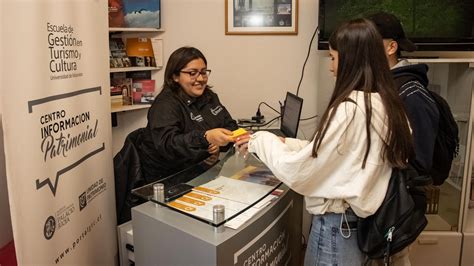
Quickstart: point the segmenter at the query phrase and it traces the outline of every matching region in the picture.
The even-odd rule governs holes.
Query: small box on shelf
[[[153,102],[155,97],[154,95],[155,93],[155,80],[147,79],[143,79],[139,80],[134,80],[133,83],[133,87],[132,91],[133,99],[134,104],[149,104]]]
[[[131,105],[133,104],[132,95],[132,79],[128,78],[122,78],[116,77],[111,79],[111,85],[114,89],[113,90],[115,92],[119,89],[121,94],[123,105]],[[111,90],[111,94],[112,94],[112,88]]]
[[[115,95],[111,96],[111,107],[114,108],[118,108],[123,106],[123,102],[122,95]]]

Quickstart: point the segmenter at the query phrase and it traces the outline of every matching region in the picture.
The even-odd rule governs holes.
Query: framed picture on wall
[[[268,35],[287,34],[297,34],[298,30],[297,26],[298,22],[298,0],[225,0],[225,13],[226,35],[247,35],[251,34],[255,35],[270,34]]]

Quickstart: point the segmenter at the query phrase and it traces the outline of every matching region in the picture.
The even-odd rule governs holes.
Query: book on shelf
[[[143,28],[160,28],[160,0],[108,0],[108,11],[109,27],[120,27]]]
[[[123,100],[122,91],[120,87],[118,86],[112,86],[112,84],[110,90],[111,100],[111,104],[112,108],[114,107],[118,107],[123,106]]]
[[[131,66],[142,67],[156,67],[156,63],[155,59],[151,40],[148,38],[127,38],[126,45],[126,53],[131,62]]]
[[[160,28],[160,0],[122,0],[125,25],[125,27],[138,28]]]
[[[108,13],[109,27],[125,27],[125,17],[123,1],[121,0],[108,0]]]
[[[132,93],[133,103],[136,104],[152,104],[155,98],[155,80],[149,79],[143,79],[141,80],[134,80],[132,86]]]
[[[128,78],[117,78],[117,77],[111,79],[111,94],[112,94],[112,90],[116,92],[118,90],[122,93],[117,95],[121,95],[123,105],[131,105],[133,104],[132,93],[132,79]],[[116,96],[114,95],[110,95],[112,96],[110,97]]]
[[[109,51],[110,67],[113,68],[131,67],[131,62],[127,55],[126,49],[124,44],[121,38],[110,38],[109,41]]]
[[[110,94],[111,96],[115,96],[119,95],[122,96],[122,91],[120,87],[118,86],[111,86],[110,90]]]

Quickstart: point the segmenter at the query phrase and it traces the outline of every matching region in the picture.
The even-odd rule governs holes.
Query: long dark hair
[[[180,71],[190,62],[196,59],[202,59],[207,67],[207,60],[202,52],[196,48],[192,47],[186,47],[188,46],[179,48],[172,53],[169,58],[166,67],[164,77],[164,83],[163,88],[170,88],[172,91],[177,92],[181,89],[180,85],[174,80],[174,75],[180,75]],[[211,86],[207,85],[206,88],[211,88]]]
[[[365,19],[355,19],[340,26],[330,37],[329,44],[332,49],[338,52],[338,66],[335,87],[328,106],[323,115],[316,131],[312,156],[317,158],[317,152],[335,113],[336,108],[343,102],[349,100],[348,96],[353,90],[363,91],[366,116],[367,147],[362,165],[364,169],[366,163],[371,144],[371,137],[370,132],[372,113],[372,109],[370,93],[379,93],[387,115],[388,130],[382,154],[394,167],[406,167],[408,158],[413,154],[413,142],[404,108],[391,75],[383,46],[383,41],[372,22]]]

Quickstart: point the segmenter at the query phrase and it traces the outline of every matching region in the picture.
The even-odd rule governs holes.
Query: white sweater
[[[367,145],[367,136],[365,126],[365,112],[363,92],[353,91],[350,96],[357,104],[350,102],[344,102],[339,105],[319,149],[317,158],[311,157],[314,140],[310,142],[291,138],[286,138],[284,143],[276,136],[268,132],[262,131],[253,134],[249,142],[249,152],[254,152],[271,170],[275,176],[295,191],[305,196],[307,210],[312,214],[323,214],[327,212],[342,213],[350,206],[358,217],[365,217],[374,213],[381,204],[386,193],[392,169],[390,163],[382,158],[382,151],[387,130],[386,113],[379,94],[371,93],[372,119],[370,131],[372,140],[365,168],[361,168]]]

